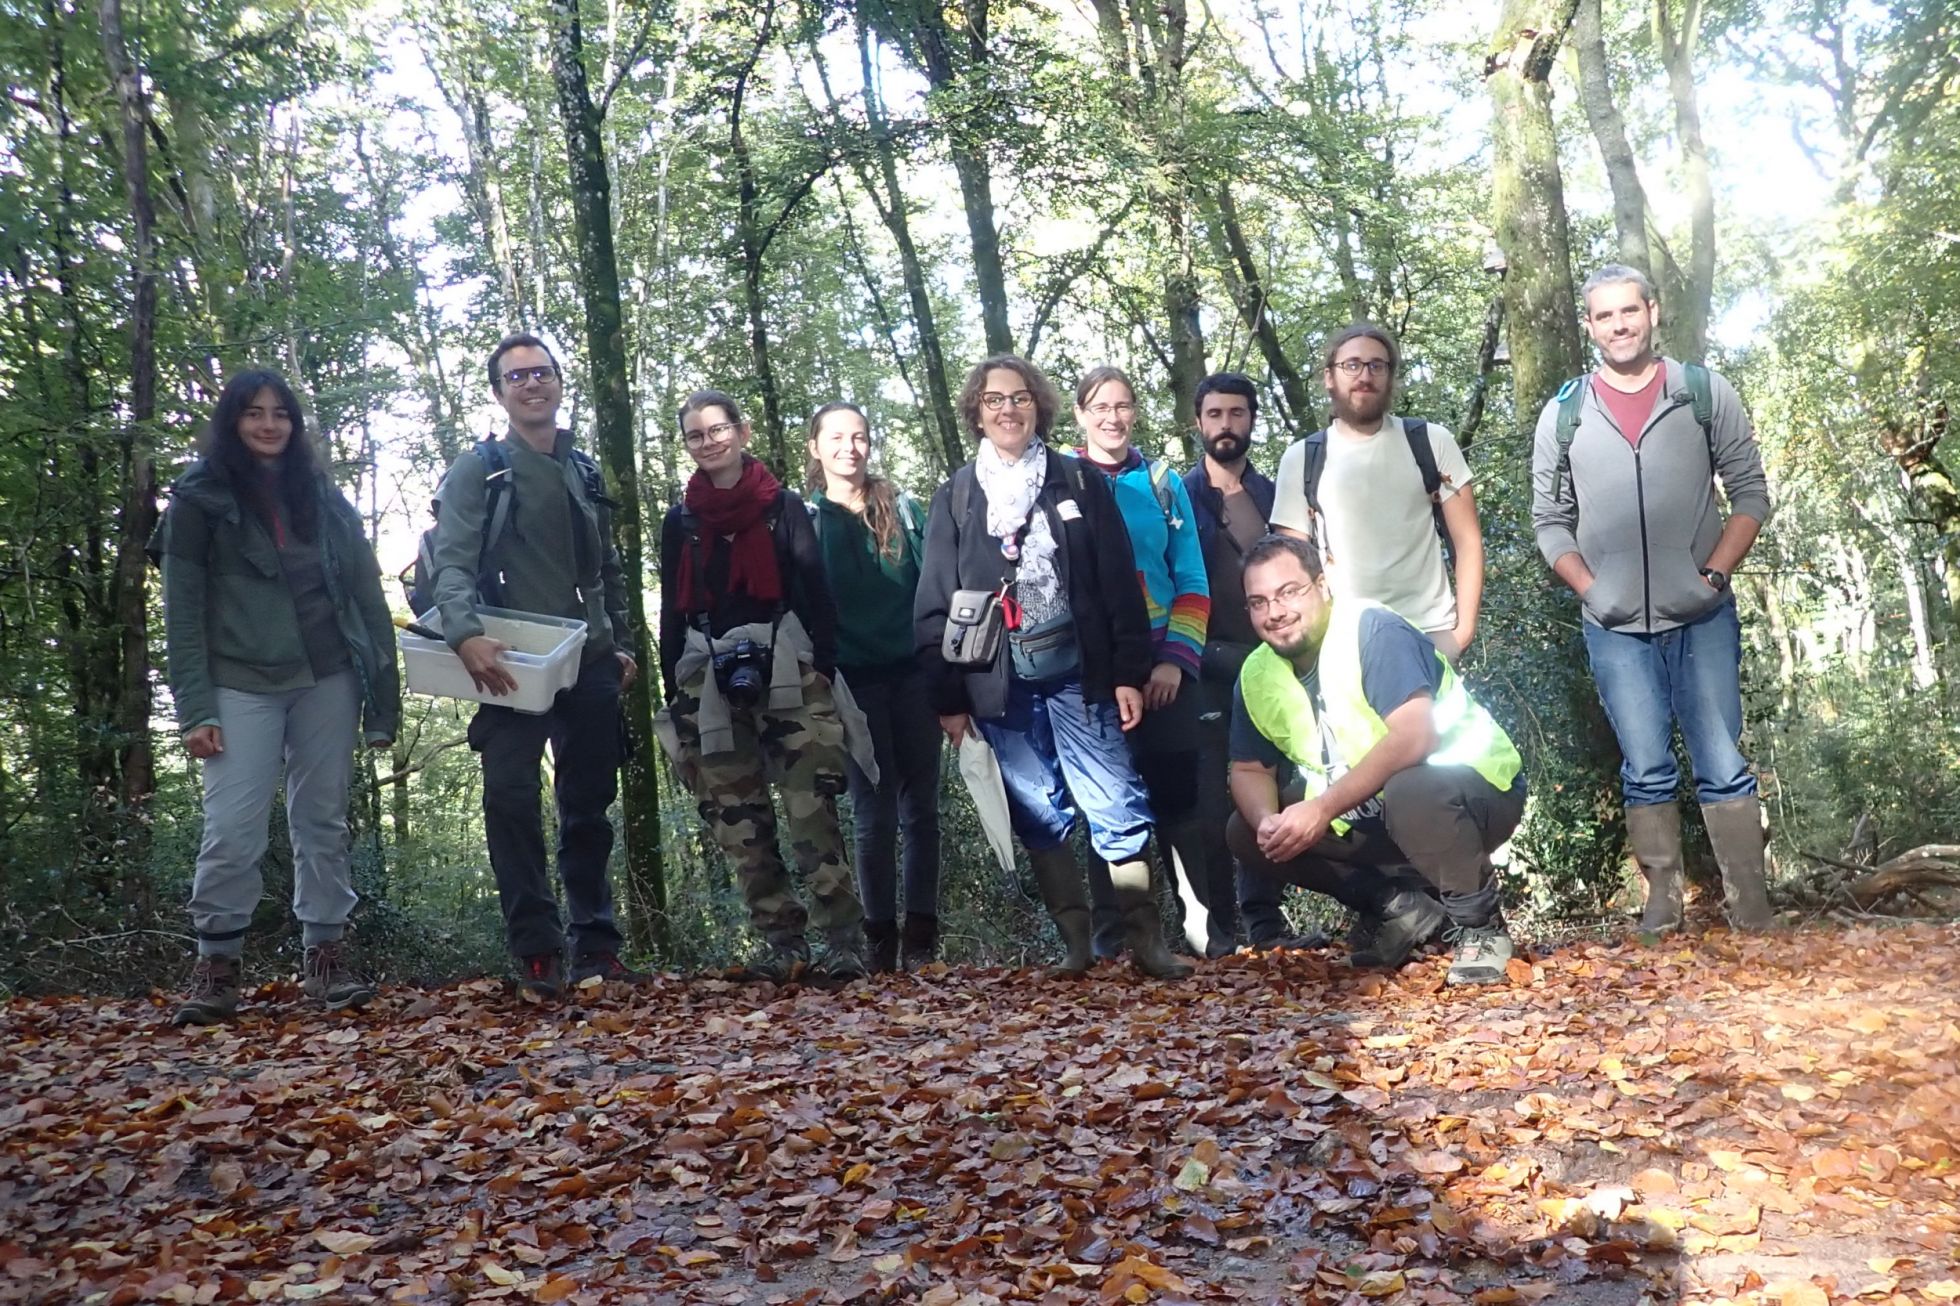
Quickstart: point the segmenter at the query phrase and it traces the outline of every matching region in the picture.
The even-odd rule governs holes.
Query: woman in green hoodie
[[[282,376],[266,370],[232,376],[220,394],[198,461],[177,480],[151,549],[163,571],[168,676],[186,750],[202,762],[204,824],[190,904],[199,953],[192,980],[172,1024],[211,1024],[235,1014],[240,994],[243,939],[261,894],[260,861],[267,847],[270,808],[283,773],[294,858],[294,911],[303,926],[304,992],[332,1009],[363,1006],[376,991],[353,971],[341,941],[356,898],[352,885],[346,814],[359,727],[372,748],[390,746],[399,723],[400,695],[394,640],[376,558],[357,512],[332,484],[307,434],[298,401]]]
[[[827,577],[838,613],[837,662],[868,721],[881,778],[875,786],[853,762],[847,771],[855,816],[856,865],[864,908],[868,960],[874,970],[916,969],[934,959],[938,937],[940,731],[913,648],[913,609],[925,519],[919,504],[887,479],[868,472],[871,444],[867,416],[855,404],[839,401],[822,406],[810,420],[806,479]],[[901,932],[898,916],[898,835],[903,828],[904,919]]]

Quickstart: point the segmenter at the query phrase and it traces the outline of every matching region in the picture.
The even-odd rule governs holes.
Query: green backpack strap
[[[1709,370],[1701,364],[1689,363],[1684,365],[1685,379],[1695,418],[1703,430],[1712,474],[1717,468],[1713,419],[1712,387]]]
[[[1557,459],[1552,490],[1552,498],[1555,503],[1562,499],[1570,474],[1570,449],[1580,423],[1587,376],[1581,375],[1565,382],[1554,397],[1558,406],[1556,424]]]
[[[1176,512],[1174,492],[1171,485],[1173,473],[1167,460],[1146,460],[1150,482],[1167,527],[1174,533],[1183,525]]]

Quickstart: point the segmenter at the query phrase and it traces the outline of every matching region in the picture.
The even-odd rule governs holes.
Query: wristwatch
[[[1729,578],[1727,574],[1717,569],[1704,567],[1700,570],[1700,574],[1714,591],[1719,593],[1726,592],[1729,587]]]

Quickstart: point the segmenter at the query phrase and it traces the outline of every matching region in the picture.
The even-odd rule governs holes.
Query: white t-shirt
[[[1399,417],[1390,414],[1376,433],[1363,436],[1336,420],[1330,431],[1318,492],[1324,523],[1323,556],[1330,592],[1336,597],[1359,597],[1383,603],[1426,633],[1450,629],[1456,622],[1456,604],[1432,520],[1431,505]],[[1305,492],[1305,440],[1295,441],[1281,457],[1271,524],[1313,534]],[[1471,482],[1471,471],[1450,430],[1430,420],[1427,433],[1442,480],[1439,497],[1446,501]]]

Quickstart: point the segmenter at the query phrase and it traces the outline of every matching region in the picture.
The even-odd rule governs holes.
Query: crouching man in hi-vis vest
[[[1228,823],[1228,843],[1251,872],[1274,875],[1334,898],[1357,913],[1348,941],[1353,965],[1395,968],[1441,930],[1454,948],[1449,984],[1501,982],[1513,949],[1499,909],[1490,855],[1518,826],[1526,800],[1519,752],[1424,634],[1385,606],[1361,600],[1329,601],[1313,547],[1292,537],[1267,536],[1245,555],[1243,579],[1247,608],[1262,645],[1245,661],[1235,693],[1230,737],[1232,793],[1237,812]],[[1282,792],[1279,773],[1286,768],[1296,775]]]

